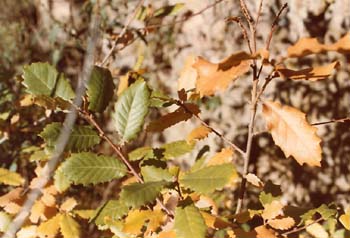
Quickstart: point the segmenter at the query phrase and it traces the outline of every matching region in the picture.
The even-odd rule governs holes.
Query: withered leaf
[[[293,156],[300,165],[305,163],[311,166],[320,166],[320,162],[322,158],[322,151],[320,145],[321,139],[316,135],[317,129],[307,122],[305,114],[295,108],[288,106],[282,106],[280,103],[271,101],[265,101],[263,105],[263,115],[267,123],[268,130],[271,132],[273,140],[283,151],[286,157]]]

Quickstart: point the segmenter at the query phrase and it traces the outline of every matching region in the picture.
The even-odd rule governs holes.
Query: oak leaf
[[[332,74],[333,70],[339,66],[339,63],[340,62],[336,61],[332,63],[327,65],[322,66],[314,67],[298,70],[294,70],[286,68],[282,66],[276,67],[276,70],[282,78],[286,78],[294,80],[302,80],[317,81],[326,79]]]
[[[273,140],[283,151],[286,157],[293,156],[300,165],[305,163],[311,166],[321,166],[320,162],[322,158],[322,153],[320,145],[321,139],[316,135],[317,128],[313,127],[307,122],[305,114],[295,108],[288,106],[282,106],[280,103],[271,101],[265,101],[263,105],[263,115],[267,123],[268,130],[271,132]]]

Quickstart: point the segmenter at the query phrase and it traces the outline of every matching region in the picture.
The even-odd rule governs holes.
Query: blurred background
[[[24,89],[20,81],[20,77],[23,65],[33,62],[42,61],[50,62],[67,75],[74,86],[77,82],[84,56],[89,23],[93,4],[96,0],[87,1],[79,0],[0,0],[0,84],[0,166],[8,168],[17,168],[23,174],[31,174],[25,148],[43,142],[36,136],[49,121],[61,120],[64,115],[47,113],[43,118],[44,109],[37,107],[35,111],[20,107]],[[217,62],[237,51],[248,50],[241,31],[236,23],[227,23],[224,18],[241,15],[238,0],[224,0],[214,4],[214,0],[148,0],[144,6],[153,9],[178,3],[185,3],[183,7],[174,15],[162,17],[151,23],[165,25],[146,32],[142,30],[146,23],[142,20],[135,20],[130,26],[130,32],[133,36],[132,43],[112,58],[108,66],[117,85],[120,77],[133,67],[140,55],[144,58],[143,65],[144,75],[151,86],[175,97],[177,93],[177,80],[188,55],[202,56],[213,62]],[[281,150],[275,146],[270,135],[265,132],[265,125],[259,114],[262,108],[259,106],[252,159],[249,169],[264,181],[270,180],[281,186],[285,201],[291,204],[315,206],[334,201],[346,207],[350,202],[350,122],[336,123],[318,126],[318,134],[322,138],[323,158],[321,169],[298,165],[292,158],[286,158]],[[350,28],[350,0],[265,0],[258,28],[258,49],[264,46],[275,15],[284,3],[288,3],[288,10],[281,17],[271,44],[271,57],[277,59],[286,54],[286,49],[302,37],[316,37],[321,42],[332,43],[347,33]],[[263,97],[278,100],[283,104],[295,107],[307,114],[308,120],[312,123],[350,116],[350,56],[332,52],[288,61],[288,67],[297,69],[329,63],[337,59],[342,63],[339,70],[328,79],[317,83],[274,79]],[[203,119],[226,136],[244,149],[246,143],[251,83],[251,75],[247,74],[230,85],[229,89],[212,97],[204,98],[201,106]],[[126,18],[135,7],[137,0],[100,0],[101,31],[96,58],[96,62],[101,61],[109,50],[112,41],[121,30]],[[199,123],[193,119],[166,130],[162,134],[145,135],[131,146],[156,145],[166,142],[182,139]],[[209,154],[213,154],[227,146],[213,134],[209,138],[197,144],[197,151],[181,159],[184,165],[192,163],[198,152],[205,144],[210,146]],[[253,204],[258,202],[258,191],[249,188],[246,202]],[[259,0],[246,0],[248,7],[254,17],[259,4]],[[95,189],[92,196],[86,190],[87,201],[93,201],[105,187]],[[175,25],[175,21],[199,12],[210,4],[214,5],[201,13]],[[110,110],[101,118],[107,126],[111,123]],[[235,160],[237,170],[241,171],[242,159],[237,152]],[[104,153],[112,153],[103,143],[97,150]],[[150,119],[159,116],[159,112],[152,112]],[[267,75],[268,71],[264,71],[262,76]]]

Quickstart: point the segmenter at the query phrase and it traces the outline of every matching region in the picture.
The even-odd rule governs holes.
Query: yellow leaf
[[[258,187],[262,188],[264,185],[264,183],[254,174],[250,173],[249,172],[246,176],[247,181],[253,185],[257,187]]]
[[[37,235],[41,238],[46,238],[50,237],[52,238],[56,236],[58,234],[60,225],[61,214],[56,214],[55,216],[48,220],[40,224],[37,230]]]
[[[335,68],[339,67],[339,63],[340,62],[336,61],[332,63],[324,66],[303,69],[301,70],[293,70],[282,67],[284,66],[276,67],[276,71],[279,73],[282,78],[286,78],[294,80],[304,80],[315,81],[327,79],[331,74]]]
[[[316,238],[328,238],[329,236],[325,229],[324,230],[323,226],[318,223],[314,223],[306,227],[306,231],[311,235]],[[313,221],[307,221],[306,224],[307,225],[311,223]]]
[[[304,162],[305,163],[311,166],[321,166],[320,162],[322,158],[322,153],[320,145],[321,139],[316,135],[317,128],[313,127],[307,122],[305,114],[295,108],[288,106],[283,106],[279,103],[270,101],[266,101],[263,105],[263,114],[267,123],[268,130],[271,132],[273,140],[283,151],[286,157],[293,156],[301,166]]]
[[[283,217],[285,218],[280,218],[269,220],[268,223],[272,228],[282,230],[287,230],[294,226],[295,222],[293,218],[289,217]]]
[[[164,221],[165,217],[165,214],[160,210],[153,210],[155,211],[145,210],[141,211],[137,210],[133,210],[132,212],[131,210],[125,220],[125,223],[123,228],[123,232],[124,232],[135,235],[139,235],[141,232],[142,227],[145,225],[146,221],[148,221],[147,229],[145,233],[146,235],[150,233],[151,231],[155,231]]]
[[[207,226],[214,229],[223,229],[234,226],[234,225],[221,219],[218,217],[206,212],[202,212],[201,210],[201,214]]]
[[[95,213],[95,210],[74,210],[73,213],[84,219],[89,219],[93,217]]]
[[[221,90],[225,90],[233,80],[235,80],[240,76],[244,74],[249,71],[250,65],[248,61],[249,57],[245,58],[239,53],[232,55],[218,64],[212,63],[199,56],[193,66],[197,71],[198,76],[196,82],[196,90],[200,95],[201,97],[205,96],[209,96],[213,95],[216,91]]]
[[[21,185],[24,183],[24,179],[21,176],[21,175],[15,172],[13,172],[3,168],[0,168],[0,183],[8,185],[17,186]]]
[[[61,231],[62,234],[64,238],[79,238],[80,236],[80,227],[78,223],[70,216],[67,214],[62,214],[61,217],[59,224]]]
[[[158,238],[176,238],[176,234],[174,230],[169,230],[171,231],[163,231],[158,234]]]
[[[259,226],[254,229],[256,233],[257,233],[256,238],[277,238],[277,237],[273,230],[267,228],[263,225],[261,226]]]
[[[193,129],[187,137],[187,142],[190,143],[197,139],[198,140],[200,140],[206,138],[211,131],[211,129],[205,126],[202,126],[202,125],[198,127],[194,129]]]
[[[282,213],[282,210],[283,206],[281,202],[276,200],[275,200],[270,203],[265,205],[264,204],[264,209],[262,215],[262,217],[266,220],[273,219]]]
[[[288,57],[302,57],[311,54],[320,53],[330,51],[336,51],[340,53],[349,53],[350,51],[350,35],[348,32],[343,38],[339,39],[337,43],[331,44],[322,44],[315,38],[304,38],[300,39],[297,43],[292,46],[288,48]]]
[[[32,223],[37,223],[40,219],[45,220],[47,219],[44,213],[45,211],[45,205],[41,202],[43,201],[39,200],[35,202],[31,210],[31,214],[30,214],[29,218]]]
[[[13,201],[17,201],[21,199],[21,197],[23,189],[21,188],[17,188],[10,191],[10,192],[0,197],[0,206],[3,207],[4,207],[9,203]]]
[[[225,148],[220,151],[220,152],[216,154],[211,158],[209,160],[207,163],[208,166],[219,165],[226,163],[230,163],[232,160],[233,153],[232,149],[228,148]]]
[[[72,211],[77,204],[77,201],[73,198],[67,198],[69,199],[65,200],[65,202],[61,204],[60,209],[65,212],[69,212]]]
[[[19,238],[36,238],[37,236],[37,229],[38,227],[34,225],[29,225],[31,226],[27,226],[22,228],[16,233],[16,237]]]
[[[119,79],[119,83],[117,93],[118,96],[120,96],[120,95],[124,90],[128,88],[129,84],[129,82],[130,72],[127,73],[127,74],[120,77]]]
[[[350,230],[350,207],[348,207],[345,212],[345,214],[342,214],[339,218],[339,220],[344,227],[348,230]]]

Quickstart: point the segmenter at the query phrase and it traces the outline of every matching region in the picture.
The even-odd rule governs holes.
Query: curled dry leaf
[[[339,66],[339,63],[340,62],[336,61],[332,63],[324,66],[323,66],[308,68],[300,70],[293,70],[286,68],[282,66],[277,66],[275,70],[277,71],[282,78],[286,78],[294,80],[302,80],[317,81],[326,79],[332,74],[333,70]]]
[[[264,187],[264,183],[254,174],[250,173],[249,172],[246,176],[247,181],[253,185],[257,187],[261,187],[260,188]]]
[[[289,229],[295,225],[295,222],[293,218],[289,217],[283,217],[285,218],[280,218],[269,220],[268,223],[272,228],[282,230],[287,230]]]
[[[333,44],[323,44],[319,42],[316,38],[303,38],[298,41],[292,46],[288,48],[288,57],[302,57],[307,55],[325,52],[330,51],[335,51],[341,53],[349,53],[350,51],[350,32]]]
[[[283,205],[280,201],[276,200],[275,200],[270,203],[265,205],[264,206],[264,210],[262,214],[262,218],[263,216],[264,220],[267,220],[273,219],[275,218],[282,213]]]
[[[320,145],[321,139],[316,135],[317,129],[307,122],[305,114],[295,108],[288,106],[283,106],[279,103],[270,101],[265,101],[263,105],[263,115],[267,123],[268,130],[271,132],[273,140],[283,151],[286,157],[293,156],[300,165],[305,163],[311,166],[321,166],[320,162],[322,158],[322,153]]]
[[[201,140],[207,137],[208,135],[211,131],[211,129],[205,126],[202,126],[202,125],[198,127],[194,129],[193,129],[187,137],[187,142],[190,143],[194,141],[195,140]]]

